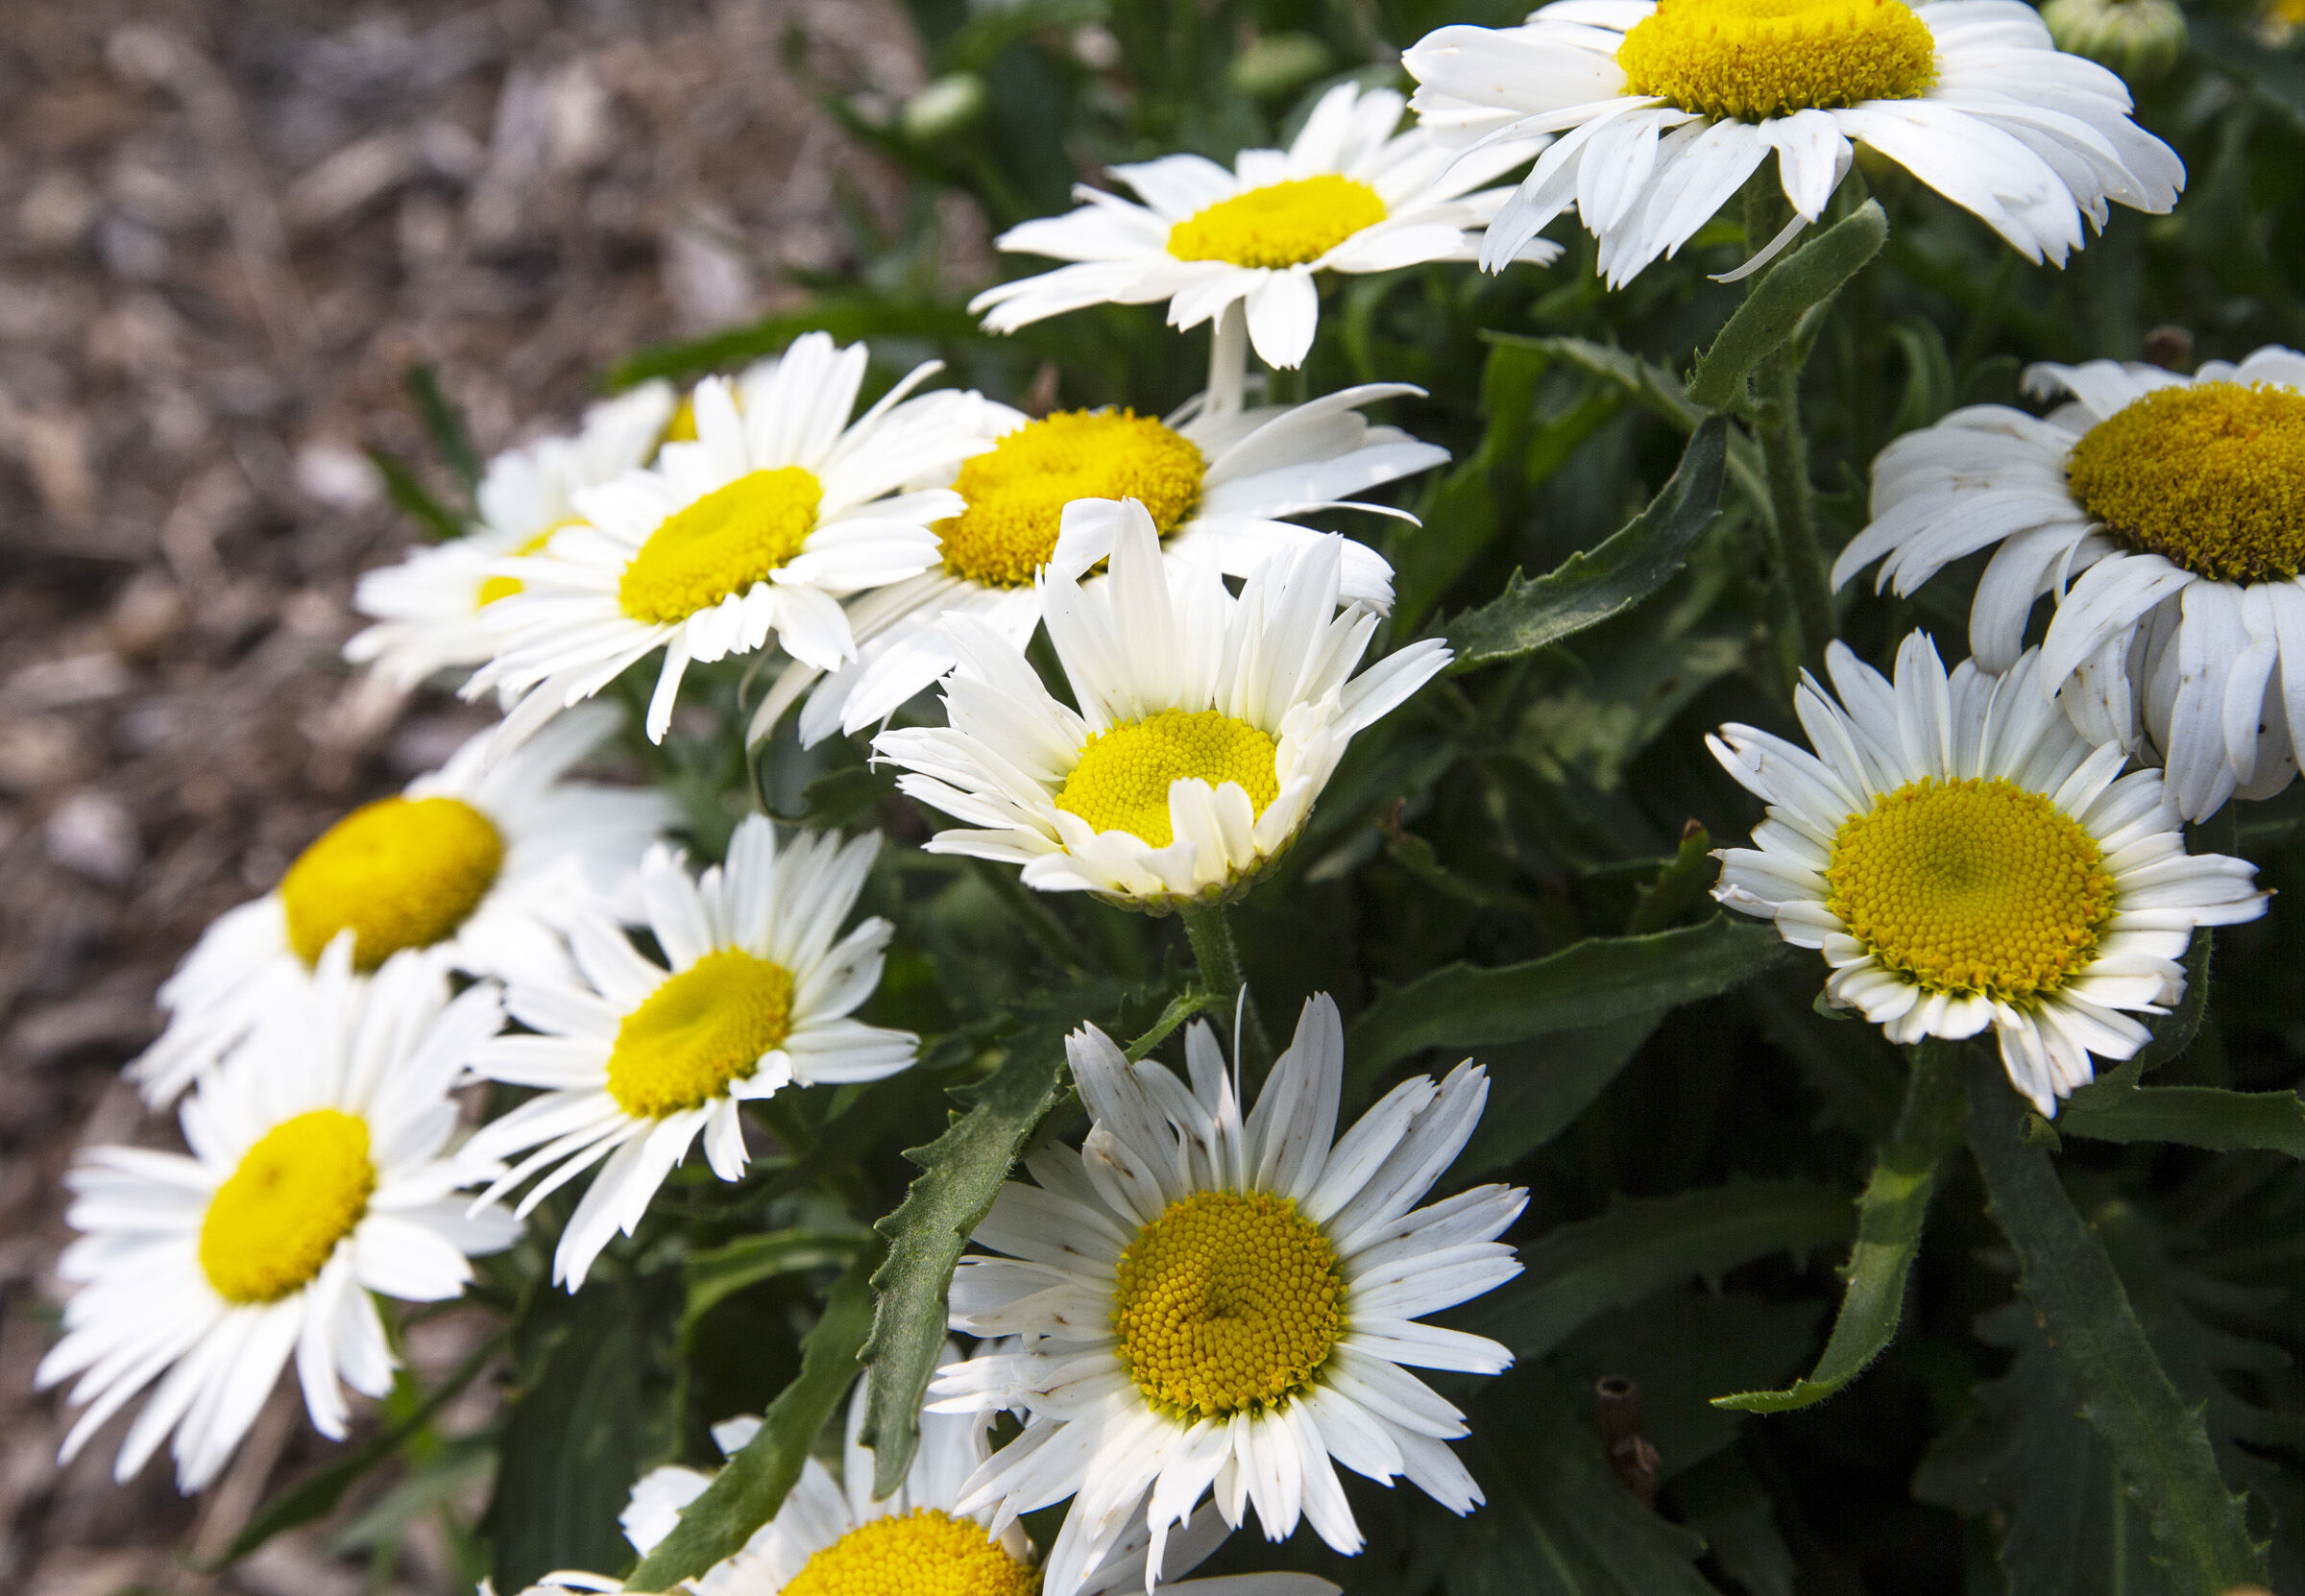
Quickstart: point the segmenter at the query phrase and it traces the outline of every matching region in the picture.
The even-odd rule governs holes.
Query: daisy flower
[[[1220,900],[1245,887],[1296,838],[1350,738],[1407,698],[1451,658],[1438,639],[1416,642],[1352,677],[1378,619],[1355,607],[1337,615],[1342,539],[1332,535],[1274,556],[1233,597],[1212,567],[1164,559],[1151,514],[1129,499],[1113,537],[1110,580],[1091,585],[1051,578],[1041,584],[1045,620],[1079,713],[1051,696],[1021,651],[972,617],[953,621],[950,634],[961,663],[943,688],[948,726],[883,732],[874,749],[905,769],[902,790],[975,828],[937,833],[927,849],[1022,863],[1024,882],[1042,890],[1085,890],[1153,912]]]
[[[1494,1184],[1416,1207],[1470,1137],[1487,1097],[1487,1075],[1468,1060],[1442,1081],[1404,1081],[1336,1140],[1344,1042],[1336,1004],[1323,994],[1305,1004],[1294,1039],[1248,1113],[1206,1025],[1187,1032],[1189,1085],[1157,1062],[1134,1065],[1094,1027],[1068,1037],[1068,1060],[1094,1123],[1079,1154],[1050,1147],[1027,1160],[1036,1184],[1007,1183],[973,1239],[1008,1256],[965,1258],[952,1283],[952,1325],[983,1336],[1020,1336],[1020,1348],[944,1367],[931,1387],[934,1412],[1026,1411],[1024,1433],[976,1470],[958,1497],[962,1511],[998,1504],[994,1526],[1073,1496],[1048,1561],[1043,1596],[1072,1596],[1123,1534],[1150,1528],[1152,1558],[1206,1493],[1234,1528],[1251,1505],[1268,1538],[1284,1539],[1303,1517],[1339,1553],[1356,1554],[1363,1541],[1330,1460],[1383,1484],[1401,1475],[1460,1515],[1484,1500],[1480,1488],[1444,1442],[1467,1433],[1463,1415],[1403,1366],[1496,1374],[1513,1361],[1501,1344],[1416,1319],[1486,1292],[1520,1272],[1501,1235],[1522,1209],[1525,1192]]]
[[[310,1418],[321,1434],[341,1439],[350,1418],[339,1383],[373,1397],[387,1393],[396,1365],[372,1293],[419,1303],[457,1297],[473,1274],[467,1258],[503,1248],[519,1234],[512,1219],[451,1196],[468,1173],[442,1154],[458,1118],[448,1093],[467,1050],[502,1023],[496,988],[483,982],[452,1001],[437,964],[403,954],[368,980],[355,977],[349,939],[331,945],[313,979],[274,1011],[183,1105],[180,1122],[191,1156],[118,1146],[94,1149],[66,1178],[76,1197],[66,1219],[83,1235],[63,1251],[57,1272],[79,1288],[64,1308],[65,1336],[38,1366],[40,1388],[78,1376],[69,1400],[85,1405],[59,1458],[68,1462],[115,1413],[157,1381],[119,1450],[114,1477],[130,1480],[171,1434],[180,1487],[196,1491],[216,1478],[292,1358]]]
[[[971,302],[989,330],[1005,332],[1089,304],[1169,302],[1169,325],[1185,329],[1221,316],[1220,334],[1243,325],[1258,355],[1272,368],[1298,368],[1311,346],[1319,316],[1318,273],[1372,274],[1429,261],[1474,259],[1478,234],[1508,192],[1476,188],[1528,158],[1542,140],[1502,141],[1462,160],[1417,130],[1396,133],[1405,104],[1396,92],[1344,84],[1323,95],[1289,150],[1243,150],[1230,172],[1201,156],[1177,155],[1110,170],[1142,203],[1085,186],[1075,189],[1080,209],[1013,227],[996,241],[1003,250],[1072,262],[1045,274],[996,285]],[[1543,263],[1559,253],[1549,242],[1525,238],[1514,256]]]
[[[1405,384],[1368,384],[1294,406],[1215,409],[1199,398],[1164,422],[1120,410],[1058,412],[1038,420],[988,401],[984,409],[999,441],[960,466],[953,485],[966,506],[958,518],[938,524],[942,560],[934,569],[862,596],[850,610],[860,647],[858,661],[826,677],[800,662],[789,666],[756,716],[751,736],[764,737],[795,697],[814,684],[800,720],[803,745],[876,724],[952,669],[959,660],[949,634],[954,617],[972,617],[1020,650],[1042,619],[1037,572],[1054,562],[1058,577],[1077,577],[1109,556],[1124,497],[1144,503],[1168,554],[1244,578],[1276,552],[1308,546],[1322,536],[1289,518],[1341,508],[1406,516],[1353,495],[1444,463],[1448,451],[1363,418],[1360,406],[1423,390]],[[1391,568],[1372,547],[1349,540],[1342,544],[1340,597],[1384,613],[1392,606]]]
[[[882,1079],[914,1063],[917,1037],[846,1018],[878,988],[892,926],[877,916],[840,935],[879,848],[877,834],[850,839],[801,833],[781,853],[767,818],[753,814],[736,827],[725,864],[690,877],[683,855],[660,844],[641,863],[634,890],[667,966],[640,953],[615,919],[596,909],[577,917],[570,932],[575,969],[561,979],[513,979],[506,998],[510,1015],[538,1034],[498,1037],[474,1051],[469,1063],[478,1076],[544,1092],[478,1131],[465,1149],[479,1164],[528,1152],[482,1196],[485,1202],[547,1170],[514,1211],[522,1218],[547,1194],[605,1159],[555,1250],[554,1278],[574,1291],[613,1235],[633,1233],[656,1190],[701,1134],[709,1166],[723,1181],[740,1179],[748,1161],[740,1104],[798,1085]]]
[[[2117,744],[2092,745],[2041,687],[2040,654],[2030,650],[2001,677],[1965,661],[1948,677],[1930,639],[1916,632],[1902,644],[1893,685],[1837,642],[1828,655],[1838,702],[1807,677],[1795,704],[1815,754],[1748,726],[1728,725],[1707,742],[1730,774],[1770,807],[1750,849],[1725,849],[1717,898],[1733,909],[1774,920],[1788,943],[1821,951],[1832,971],[1825,993],[1835,1005],[1856,1008],[1897,1043],[1994,1032],[2011,1081],[2045,1116],[2095,1073],[2092,1056],[2126,1060],[2150,1037],[2133,1013],[2162,1014],[2184,994],[2183,957],[2196,928],[2256,919],[2266,907],[2248,860],[2215,855],[2188,856],[2155,769],[2121,775],[2127,757]]]
[[[775,1515],[737,1552],[684,1586],[701,1596],[831,1596],[845,1592],[903,1591],[911,1596],[1037,1596],[1043,1587],[1038,1553],[1013,1521],[995,1530],[990,1507],[964,1513],[958,1506],[961,1486],[989,1457],[988,1415],[921,1415],[919,1450],[902,1487],[886,1499],[872,1498],[873,1452],[861,1441],[866,1399],[861,1384],[849,1404],[838,1477],[813,1456]],[[1168,1542],[1160,1588],[1207,1596],[1336,1596],[1337,1586],[1308,1574],[1272,1573],[1178,1581],[1225,1540],[1227,1529],[1211,1511]],[[620,1521],[628,1539],[643,1557],[673,1530],[681,1511],[711,1485],[710,1474],[674,1465],[654,1470],[635,1485]],[[1124,1536],[1082,1588],[1085,1596],[1107,1596],[1148,1587],[1149,1532]],[[621,1591],[621,1581],[563,1571],[549,1576],[538,1591]],[[741,1449],[759,1429],[758,1419],[737,1418],[713,1427],[714,1439],[726,1456]],[[958,1352],[947,1343],[947,1362],[958,1362]]]
[[[687,665],[762,649],[773,635],[793,657],[829,670],[855,657],[855,641],[839,599],[919,572],[936,562],[937,539],[931,526],[963,508],[951,489],[898,492],[986,447],[975,397],[949,392],[906,399],[941,365],[923,363],[854,423],[849,422],[868,360],[861,343],[838,349],[827,334],[813,331],[734,380],[708,378],[693,391],[694,440],[667,443],[652,467],[573,494],[582,523],[560,530],[541,551],[498,562],[497,573],[521,585],[491,607],[502,613],[497,651],[463,689],[468,697],[497,689],[512,700],[503,736],[516,741],[557,712],[595,693],[628,667],[660,649],[664,654],[645,727],[661,742]]]
[[[2060,694],[2087,737],[2164,761],[2169,795],[2184,819],[2202,820],[2232,797],[2268,798],[2294,777],[2305,736],[2305,353],[2268,346],[2239,363],[2208,362],[2190,379],[2154,367],[2110,361],[2031,367],[2026,386],[2039,397],[2066,399],[2044,420],[1998,404],[1965,408],[1891,443],[1875,462],[1871,522],[1842,552],[1832,573],[1837,586],[1884,554],[1878,583],[1910,593],[1952,561],[1998,544],[1977,586],[1970,619],[1972,648],[1982,669],[2004,669],[2017,658],[2037,597],[2056,597],[2042,651],[2041,689]]]
[[[402,950],[421,950],[440,964],[477,977],[562,971],[568,964],[561,933],[578,903],[616,887],[676,811],[662,792],[564,780],[566,772],[594,750],[618,724],[617,713],[601,706],[567,719],[512,757],[489,764],[491,732],[478,733],[438,771],[417,778],[403,793],[354,809],[302,852],[273,892],[217,917],[156,997],[170,1017],[163,1032],[127,1070],[156,1106],[173,1100],[307,977],[332,940],[349,935],[355,971],[370,972]]]
[[[518,580],[493,573],[497,559],[540,550],[560,528],[580,521],[570,496],[578,490],[609,481],[646,463],[664,439],[676,410],[671,388],[654,381],[589,408],[577,435],[549,437],[494,457],[474,495],[478,520],[466,536],[442,544],[418,544],[398,564],[367,571],[355,586],[353,607],[376,622],[348,640],[343,651],[348,662],[369,665],[402,688],[412,688],[444,667],[478,665],[495,652],[494,603],[519,589]]]
[[[1481,264],[1493,271],[1571,204],[1599,243],[1599,268],[1614,287],[1684,246],[1774,153],[1793,221],[1747,268],[1757,268],[1822,211],[1861,142],[1982,220],[2029,259],[2062,262],[2084,239],[2083,217],[2101,230],[2113,202],[2156,214],[2172,210],[2185,175],[2175,153],[2130,120],[2131,99],[2118,76],[2086,59],[2059,52],[2032,7],[2010,0],[1949,0],[1912,6],[1886,0],[1558,0],[1512,29],[1445,26],[1412,47],[1403,62],[1420,85],[1413,102],[1424,126],[1480,148],[1487,139],[1558,133],[1484,234]]]

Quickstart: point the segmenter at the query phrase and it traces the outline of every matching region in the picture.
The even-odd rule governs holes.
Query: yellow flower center
[[[1934,40],[1928,26],[1900,0],[1661,0],[1657,10],[1628,32],[1614,58],[1626,75],[1626,94],[1661,97],[1685,109],[1714,117],[1759,120],[1808,109],[1845,107],[1866,101],[1919,98],[1937,79]]]
[[[219,1295],[235,1304],[267,1303],[288,1295],[313,1279],[362,1218],[376,1183],[366,1121],[334,1109],[319,1109],[279,1123],[252,1147],[211,1197],[201,1229],[197,1255],[204,1272]]]
[[[2048,798],[2000,777],[1946,783],[1924,777],[1881,797],[1871,810],[1847,820],[1836,834],[1829,867],[1830,907],[1878,960],[1929,991],[2021,1001],[2053,990],[2091,960],[2103,924],[2113,912],[2115,882],[2095,840]]]
[[[1275,1406],[1304,1385],[1324,1363],[1344,1330],[1344,1282],[1333,1247],[1319,1227],[1297,1213],[1292,1201],[1261,1193],[1201,1191],[1172,1204],[1142,1229],[1118,1261],[1113,1324],[1133,1384],[1156,1408],[1189,1420]]]
[[[1388,208],[1373,187],[1333,173],[1285,181],[1252,189],[1212,205],[1171,227],[1167,252],[1181,261],[1219,260],[1242,267],[1275,268],[1311,263],[1356,232],[1385,220]]]
[[[946,567],[954,574],[990,586],[1026,586],[1055,550],[1062,509],[1076,499],[1134,497],[1144,504],[1164,538],[1190,514],[1200,496],[1204,460],[1198,447],[1161,423],[1125,410],[1055,412],[1006,434],[992,448],[964,462],[954,486],[968,505],[961,515],[938,525]]]
[[[781,1596],[1035,1596],[1041,1587],[1042,1572],[1015,1559],[988,1536],[983,1526],[934,1508],[919,1508],[908,1513],[872,1518],[814,1554],[781,1590]]]
[[[696,1107],[725,1093],[731,1082],[751,1076],[764,1054],[782,1046],[789,1031],[795,980],[786,968],[739,949],[722,947],[667,979],[622,1021],[607,1067],[607,1088],[625,1113],[637,1118],[659,1117]]]
[[[632,619],[654,624],[673,623],[751,588],[796,555],[814,525],[822,489],[813,472],[790,466],[753,472],[686,506],[659,525],[628,564],[618,586],[620,608]]]
[[[328,943],[348,928],[355,933],[353,963],[362,971],[374,970],[397,951],[432,945],[451,935],[478,906],[499,874],[505,851],[501,834],[488,816],[461,799],[438,796],[416,799],[397,796],[373,802],[349,813],[310,845],[289,868],[279,888],[290,946],[307,965],[315,965]]]
[[[2213,580],[2248,583],[2295,577],[2305,558],[2305,394],[2276,385],[2205,382],[2156,389],[2090,429],[2074,448],[2068,462],[2069,488],[2078,502],[2119,540]]]
[[[1212,710],[1191,712],[1172,709],[1092,735],[1055,801],[1055,807],[1080,817],[1097,831],[1127,830],[1155,847],[1167,847],[1174,839],[1169,804],[1169,787],[1178,779],[1201,778],[1214,786],[1234,781],[1248,791],[1254,812],[1260,814],[1278,793],[1275,740],[1254,727]]]
[[[523,591],[523,584],[519,578],[493,574],[484,580],[477,591],[475,608],[483,608],[503,598]],[[555,522],[520,544],[512,552],[513,557],[526,558],[541,552],[558,532],[568,527],[584,524],[582,518],[570,517]]]

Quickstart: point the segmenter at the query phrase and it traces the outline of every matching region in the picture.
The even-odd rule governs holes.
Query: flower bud
[[[2186,55],[2188,35],[2184,14],[2173,0],[2050,0],[2042,8],[2042,17],[2059,49],[2096,60],[2133,84],[2148,83],[2166,75]]]
[[[965,130],[983,115],[987,102],[986,89],[982,80],[973,73],[959,72],[934,79],[904,104],[900,119],[905,136],[919,144],[932,144]]]

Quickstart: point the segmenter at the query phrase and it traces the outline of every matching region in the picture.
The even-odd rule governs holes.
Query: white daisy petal
[[[1732,909],[1773,918],[1790,942],[1820,948],[1832,967],[1826,992],[1903,1042],[1996,1031],[2014,1084],[2046,1113],[2091,1074],[2090,1056],[2128,1058],[2147,1033],[2120,1010],[2157,1012],[2182,995],[2181,954],[2194,928],[2261,915],[2266,901],[2245,859],[2186,854],[2158,770],[2119,776],[2126,757],[2118,744],[2094,746],[2039,687],[2050,668],[2036,649],[1998,679],[1966,663],[1948,678],[1929,640],[1916,633],[1901,648],[1895,684],[1884,685],[1850,658],[1832,661],[1846,707],[1822,700],[1806,721],[1865,746],[1863,782],[1840,812],[1807,816],[1799,833],[1776,823],[1786,796],[1813,809],[1814,787],[1787,787],[1777,767],[1759,775],[1727,741],[1713,742],[1724,762],[1773,808],[1749,850],[1725,850],[1718,898]],[[2193,717],[2215,740],[2196,763],[2212,777],[2226,770],[2224,718],[2215,711]],[[2240,665],[2233,655],[2185,666],[2201,692],[2220,691]],[[1435,1265],[1461,1268],[1466,1284],[1485,1278],[1485,1261],[1436,1253]],[[2266,658],[2244,688],[2262,703],[2272,664]],[[1426,1301],[1408,1277],[1387,1300]],[[1394,1334],[1388,1327],[1356,1320],[1356,1333]],[[1813,900],[1786,900],[1804,883],[1813,883]],[[2157,953],[2135,939],[2167,937]]]

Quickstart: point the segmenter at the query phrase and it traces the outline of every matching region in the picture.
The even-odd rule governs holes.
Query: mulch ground
[[[889,206],[894,180],[844,142],[781,63],[793,32],[824,78],[894,98],[919,85],[920,68],[892,0],[506,0],[485,5],[254,0],[6,0],[0,7],[0,1586],[31,1596],[98,1596],[133,1588],[355,1596],[360,1567],[327,1556],[324,1531],[291,1535],[217,1581],[191,1573],[178,1554],[220,1547],[271,1487],[327,1453],[280,1391],[226,1478],[201,1500],[180,1499],[163,1465],[122,1487],[109,1480],[119,1420],[66,1469],[53,1463],[65,1415],[30,1382],[56,1331],[63,1169],[81,1145],[132,1138],[169,1146],[173,1125],[144,1117],[116,1071],[156,1030],[152,992],[214,914],[272,886],[297,851],[344,810],[438,762],[477,722],[448,696],[398,696],[339,664],[353,575],[393,556],[411,532],[384,501],[362,450],[425,453],[402,374],[428,363],[486,452],[571,422],[604,363],[641,344],[748,320],[795,300],[789,273],[839,267],[851,248],[836,201]],[[441,1543],[419,1536],[391,1588],[449,1589]],[[411,1345],[420,1366],[452,1364],[477,1329],[447,1318]]]

